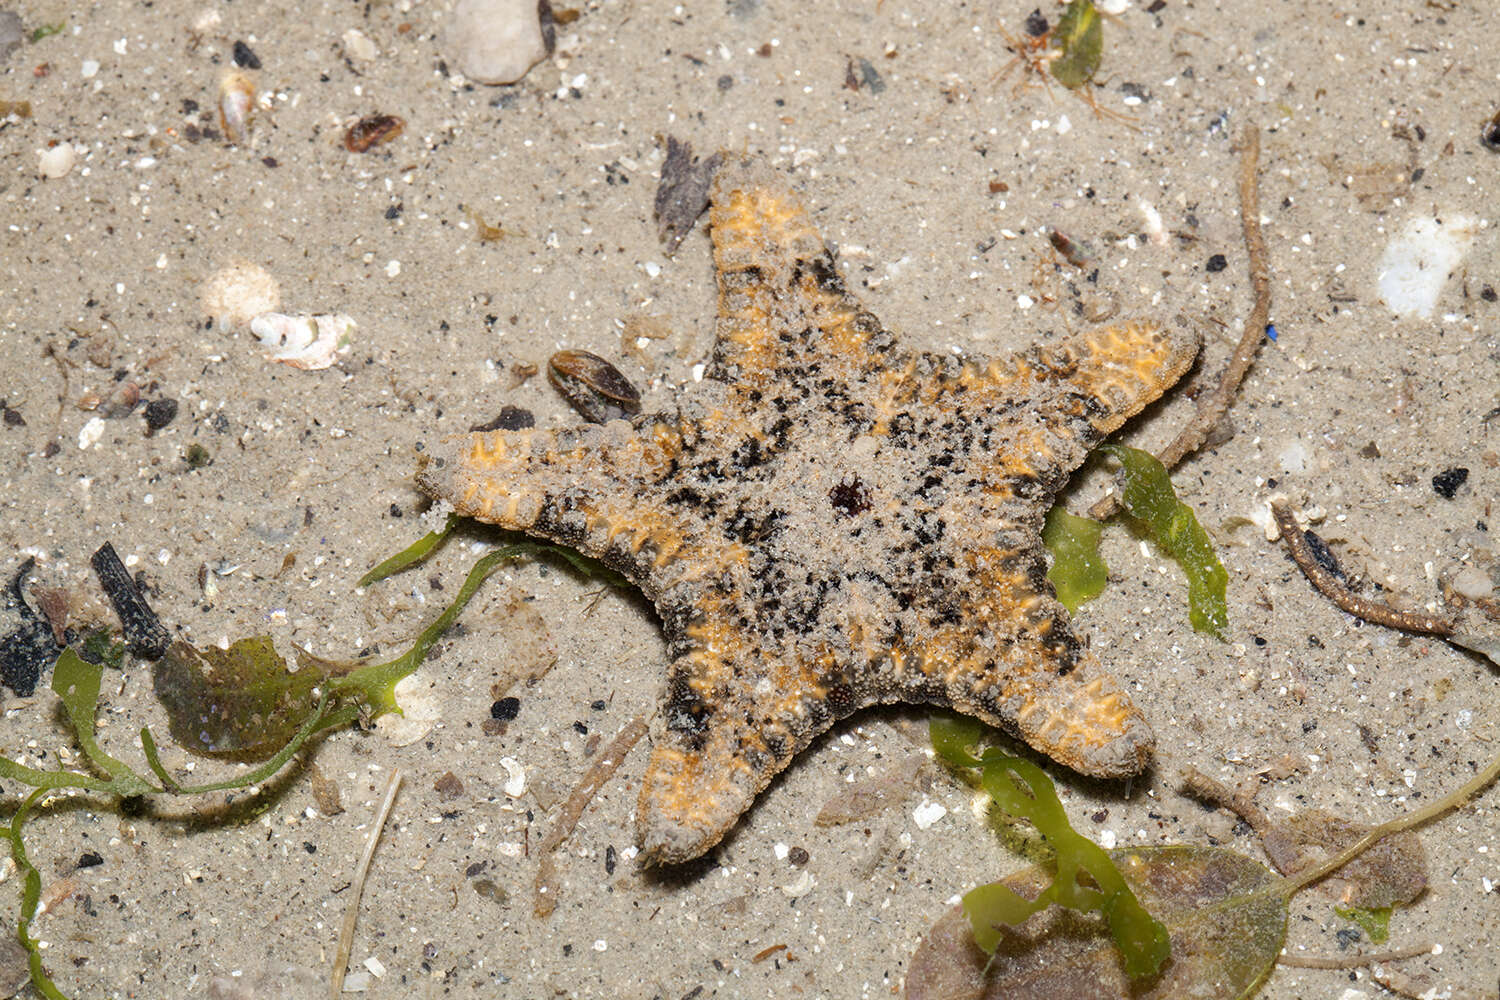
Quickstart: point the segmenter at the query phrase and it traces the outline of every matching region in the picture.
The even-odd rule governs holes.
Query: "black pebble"
[[[1210,273],[1216,273],[1225,270],[1227,266],[1227,260],[1223,254],[1213,254],[1208,260],[1206,264],[1206,270]]]
[[[1445,499],[1453,499],[1458,489],[1466,482],[1470,471],[1464,467],[1452,467],[1433,476],[1431,482],[1435,493]]]
[[[160,398],[148,401],[144,408],[144,417],[149,430],[154,432],[165,427],[175,419],[179,409],[179,404],[175,399],[167,398]]]
[[[512,696],[499,699],[493,703],[490,709],[490,714],[493,719],[500,721],[512,721],[519,715],[520,702],[518,698]]]
[[[80,869],[99,866],[104,863],[103,857],[99,854],[90,850],[80,856],[77,866]]]
[[[262,68],[261,61],[251,48],[244,41],[235,41],[233,48],[233,60],[236,66],[253,70],[258,70]]]

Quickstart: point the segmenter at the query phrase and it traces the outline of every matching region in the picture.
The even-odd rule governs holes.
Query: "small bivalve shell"
[[[218,105],[220,122],[226,141],[236,145],[242,144],[248,136],[256,99],[256,87],[252,77],[242,72],[231,70],[220,79]]]
[[[356,324],[352,317],[342,314],[292,315],[268,313],[254,317],[249,326],[263,346],[273,350],[267,359],[305,370],[321,370],[332,366],[340,355],[349,351]]]

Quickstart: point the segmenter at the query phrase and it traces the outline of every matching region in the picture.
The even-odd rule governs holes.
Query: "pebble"
[[[102,437],[105,430],[104,418],[96,416],[87,421],[80,430],[78,440],[79,450],[86,450],[98,442]]]
[[[71,143],[63,142],[39,153],[38,172],[41,177],[48,179],[59,179],[66,176],[72,169],[76,160],[76,152]]]
[[[271,274],[257,265],[241,263],[222,268],[211,275],[205,283],[201,297],[203,314],[215,320],[221,331],[247,325],[254,317],[277,310],[281,303],[279,284]]]
[[[342,41],[345,51],[352,60],[368,62],[377,59],[379,55],[379,49],[375,42],[359,30],[351,28],[343,34]]]
[[[485,84],[509,84],[519,81],[530,68],[548,55],[548,45],[543,33],[537,0],[460,0],[453,14],[448,36],[454,62],[466,77]]]

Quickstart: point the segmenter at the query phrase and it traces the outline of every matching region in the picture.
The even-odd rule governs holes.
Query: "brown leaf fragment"
[[[1410,147],[1410,156],[1405,163],[1366,161],[1354,162],[1351,158],[1330,153],[1319,157],[1318,162],[1327,170],[1331,183],[1344,187],[1351,192],[1362,208],[1371,211],[1382,211],[1407,194],[1412,186],[1412,175],[1417,163],[1415,144]]]
[[[1171,956],[1157,977],[1132,983],[1127,977],[1104,918],[1052,906],[1005,933],[992,960],[974,944],[972,927],[962,905],[953,907],[931,928],[914,956],[906,980],[906,1000],[1172,1000],[1184,997],[1238,997],[1246,995],[1273,964],[1285,937],[1285,902],[1277,893],[1261,893],[1276,877],[1261,864],[1230,851],[1208,848],[1166,847],[1112,850],[1108,853],[1145,908],[1170,928]],[[1035,866],[1003,880],[1022,897],[1036,898],[1054,875]]]
[[[326,776],[314,763],[309,766],[309,774],[312,794],[316,808],[322,815],[331,817],[344,812],[341,793],[338,784]]]
[[[1424,846],[1414,832],[1405,831],[1385,838],[1319,885],[1336,897],[1341,906],[1369,909],[1378,909],[1411,903],[1428,886]],[[1344,850],[1372,828],[1321,810],[1309,810],[1280,823],[1274,823],[1262,836],[1262,845],[1279,872],[1288,875],[1305,870]]]
[[[46,621],[52,632],[55,643],[60,647],[67,644],[67,626],[72,603],[71,596],[65,588],[37,586],[32,589],[32,596],[38,610]]]
[[[434,788],[441,800],[448,801],[461,797],[464,791],[463,783],[451,770],[443,774],[434,784]]]
[[[817,826],[833,826],[868,820],[893,807],[900,807],[912,789],[914,780],[927,758],[921,755],[914,755],[897,762],[881,773],[851,783],[824,803],[814,821]]]
[[[0,995],[8,997],[17,995],[30,981],[29,958],[27,952],[18,942],[14,925],[7,919],[0,919]]]
[[[712,180],[722,161],[722,153],[696,160],[692,157],[691,142],[679,142],[674,136],[667,136],[667,154],[661,168],[661,180],[655,195],[654,210],[658,225],[658,236],[668,254],[672,254],[691,231],[697,219],[707,208]]]

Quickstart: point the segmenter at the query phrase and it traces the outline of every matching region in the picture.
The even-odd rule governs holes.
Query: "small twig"
[[[1455,634],[1454,619],[1425,613],[1401,611],[1386,604],[1368,599],[1353,593],[1330,572],[1316,561],[1302,529],[1298,527],[1291,511],[1284,501],[1272,500],[1271,510],[1289,554],[1317,590],[1346,612],[1368,622],[1392,628],[1446,637]]]
[[[559,886],[556,876],[553,851],[570,836],[586,807],[598,791],[612,776],[645,732],[647,723],[645,715],[638,715],[625,725],[571,793],[538,848],[539,860],[535,883],[534,914],[540,918],[547,918],[556,909]]]
[[[381,834],[391,811],[402,777],[400,769],[393,769],[388,780],[383,797],[377,809],[370,833],[353,882],[342,929],[332,968],[330,996],[332,1000],[339,1000],[341,995],[353,942],[361,897],[373,856]]]
[[[1266,814],[1254,802],[1254,794],[1243,790],[1234,791],[1215,779],[1188,764],[1179,771],[1179,786],[1181,791],[1206,803],[1226,809],[1245,822],[1263,839],[1273,830],[1273,826]]]
[[[1170,470],[1199,449],[1230,407],[1264,340],[1271,302],[1271,282],[1268,256],[1259,221],[1257,167],[1260,148],[1259,128],[1247,126],[1241,138],[1242,152],[1238,185],[1243,238],[1247,249],[1254,298],[1251,312],[1245,322],[1240,341],[1214,391],[1199,401],[1197,412],[1176,438],[1156,456]],[[1110,493],[1098,500],[1089,510],[1089,517],[1105,521],[1119,511],[1118,494]]]
[[[172,635],[151,608],[121,561],[111,543],[107,542],[91,556],[91,564],[120,621],[131,652],[146,659],[160,659],[172,643]]]
[[[1284,953],[1278,957],[1278,963],[1285,966],[1302,968],[1340,970],[1357,968],[1432,954],[1435,946],[1431,943],[1419,945],[1377,953],[1368,953],[1345,956],[1292,956]]]

